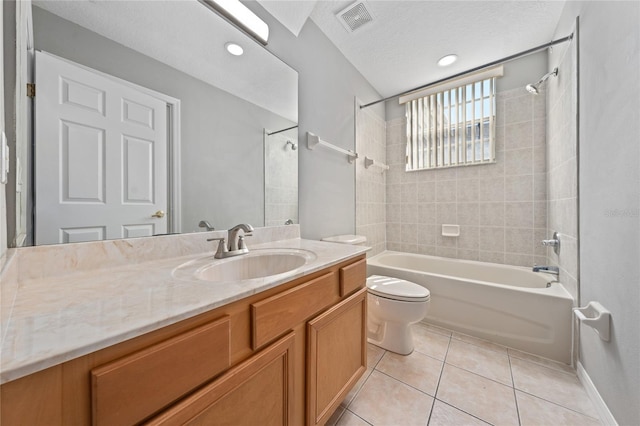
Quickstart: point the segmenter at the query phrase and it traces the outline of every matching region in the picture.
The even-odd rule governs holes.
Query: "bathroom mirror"
[[[48,0],[32,2],[36,86],[33,158],[34,182],[25,174],[26,183],[17,198],[34,195],[34,222],[30,222],[30,209],[19,208],[19,215],[26,215],[26,229],[17,229],[27,244],[47,244],[202,231],[201,220],[216,229],[227,229],[238,223],[267,225],[266,211],[280,210],[268,220],[269,225],[283,224],[288,219],[297,224],[297,150],[282,148],[282,137],[297,145],[297,72],[198,1],[68,1]],[[278,152],[295,164],[296,175],[287,177],[291,186],[273,186],[267,152]],[[111,130],[83,116],[103,114],[115,97],[121,110],[117,114],[128,128]],[[54,82],[52,92],[56,104],[81,110],[78,116],[57,115],[45,100],[47,78]],[[109,223],[120,211],[121,205],[138,209],[134,216]],[[224,47],[229,43],[239,44],[244,51],[240,57],[229,54]],[[167,144],[158,144],[147,130],[163,133]],[[41,73],[52,69],[59,74],[42,77]],[[110,152],[110,133],[118,135]],[[107,215],[99,209],[110,204]],[[50,120],[49,128],[40,124]]]
[[[264,137],[265,183],[265,226],[273,226],[287,224],[298,223],[298,159],[297,127],[271,132],[265,131]]]

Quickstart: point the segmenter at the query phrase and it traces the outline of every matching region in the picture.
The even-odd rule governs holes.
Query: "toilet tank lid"
[[[394,299],[406,301],[424,301],[429,300],[430,296],[429,290],[419,284],[396,278],[385,276],[373,275],[367,278],[367,287],[370,292],[379,296]]]
[[[322,238],[322,241],[349,244],[353,245],[358,244],[365,243],[367,240],[365,236],[359,235],[347,234],[345,235],[340,235]]]

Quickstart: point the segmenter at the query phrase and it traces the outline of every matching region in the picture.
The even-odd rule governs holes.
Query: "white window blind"
[[[440,91],[406,102],[406,117],[407,121],[406,134],[407,139],[406,166],[407,171],[489,163],[495,162],[495,76],[455,87],[450,86]]]

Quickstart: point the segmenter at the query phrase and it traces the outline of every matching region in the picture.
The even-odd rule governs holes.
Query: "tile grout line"
[[[456,368],[463,371],[474,375],[479,377],[504,386],[513,388],[514,387],[504,383],[492,378],[484,376],[484,375],[478,373],[459,366],[454,364],[449,363],[445,363],[445,364]]]
[[[377,346],[373,345],[377,348],[382,349],[383,353],[373,366],[371,367],[371,371],[364,381],[360,387],[353,396],[347,405],[343,406],[345,411],[351,411],[347,409],[353,404],[356,399],[374,371],[378,371],[376,367],[388,351]],[[336,423],[337,424],[344,415],[344,411]],[[369,350],[368,347],[367,345],[367,350]]]
[[[512,375],[514,393],[518,391],[532,397],[570,411],[580,415],[588,417],[598,421],[601,419],[593,417],[590,415],[572,408],[568,407],[557,402],[552,401],[545,398],[522,389],[516,387],[512,369],[511,364],[512,355],[509,353],[509,362]],[[572,374],[567,372],[562,371],[531,361],[523,359],[513,356],[516,360],[530,363],[535,365],[539,367],[542,367],[557,373],[561,373],[567,375],[572,376]],[[517,398],[516,398],[516,406],[518,409]],[[519,408],[518,413],[519,415]]]
[[[511,356],[508,354],[509,369],[511,377],[513,394],[518,420],[520,426],[522,425],[522,422],[520,414],[519,406],[517,398],[516,390],[511,361]]]
[[[514,388],[516,390],[522,393],[532,397],[554,405],[558,407],[563,408],[572,412],[595,420],[601,422],[601,419],[597,418],[585,413],[569,407],[565,406],[553,401],[543,398],[539,396],[526,391],[520,389]]]
[[[536,366],[545,368],[545,369],[571,376],[577,376],[576,372],[574,371],[569,372],[561,369],[552,367],[540,362],[522,357],[520,357],[515,354],[512,354],[509,350],[508,354],[510,359],[515,358],[516,360],[536,365]],[[554,362],[556,361],[550,360],[548,360]],[[542,358],[545,359],[547,358]]]
[[[347,409],[346,408],[341,416],[341,419],[347,411],[364,422],[368,425],[375,426],[371,423],[370,423],[363,418],[358,415],[355,413]],[[337,423],[336,424],[337,426]]]
[[[453,405],[452,404],[440,399],[434,398],[434,405],[436,400],[456,410],[466,414],[480,421],[489,425],[493,425],[492,424],[485,420],[479,417],[460,408]]]
[[[501,351],[487,347],[477,344],[472,341],[466,341],[462,339],[458,338],[457,338],[452,335],[451,338],[463,343],[464,343],[477,347],[491,351],[497,353],[502,353],[502,351]],[[508,354],[508,347],[500,345],[497,344],[492,342],[480,339],[481,341],[486,342],[490,344],[498,346],[505,349],[505,353]],[[470,336],[468,337],[472,337],[474,336]],[[464,335],[467,336],[469,335]]]
[[[434,394],[431,409],[427,421],[427,426],[428,426],[435,406],[435,402],[437,399],[437,395],[444,371],[449,350],[451,344],[452,334],[449,337],[449,339],[445,353],[444,359],[442,361],[442,365],[441,369],[436,386]]]
[[[375,370],[376,372],[404,385],[425,395],[435,400],[435,396],[428,393],[423,390],[422,390],[395,377],[385,372],[379,370]]]

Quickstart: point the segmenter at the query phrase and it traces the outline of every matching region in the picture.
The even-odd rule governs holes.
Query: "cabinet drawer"
[[[294,344],[294,333],[292,332],[227,372],[220,377],[145,424],[146,426],[213,425],[237,425],[284,426],[293,424],[292,414],[294,390],[293,373],[294,362],[292,353]]]
[[[251,305],[252,323],[252,346],[254,350],[267,343],[323,309],[335,303],[339,297],[338,281],[336,273],[330,272],[306,283],[258,302]]]
[[[350,265],[340,268],[340,295],[341,297],[351,293],[356,290],[364,287],[366,282],[366,259],[362,259]]]
[[[226,316],[220,319],[105,365],[91,370],[92,388],[92,412],[94,425],[116,425],[133,424],[139,422],[229,367],[230,363],[230,318]]]

